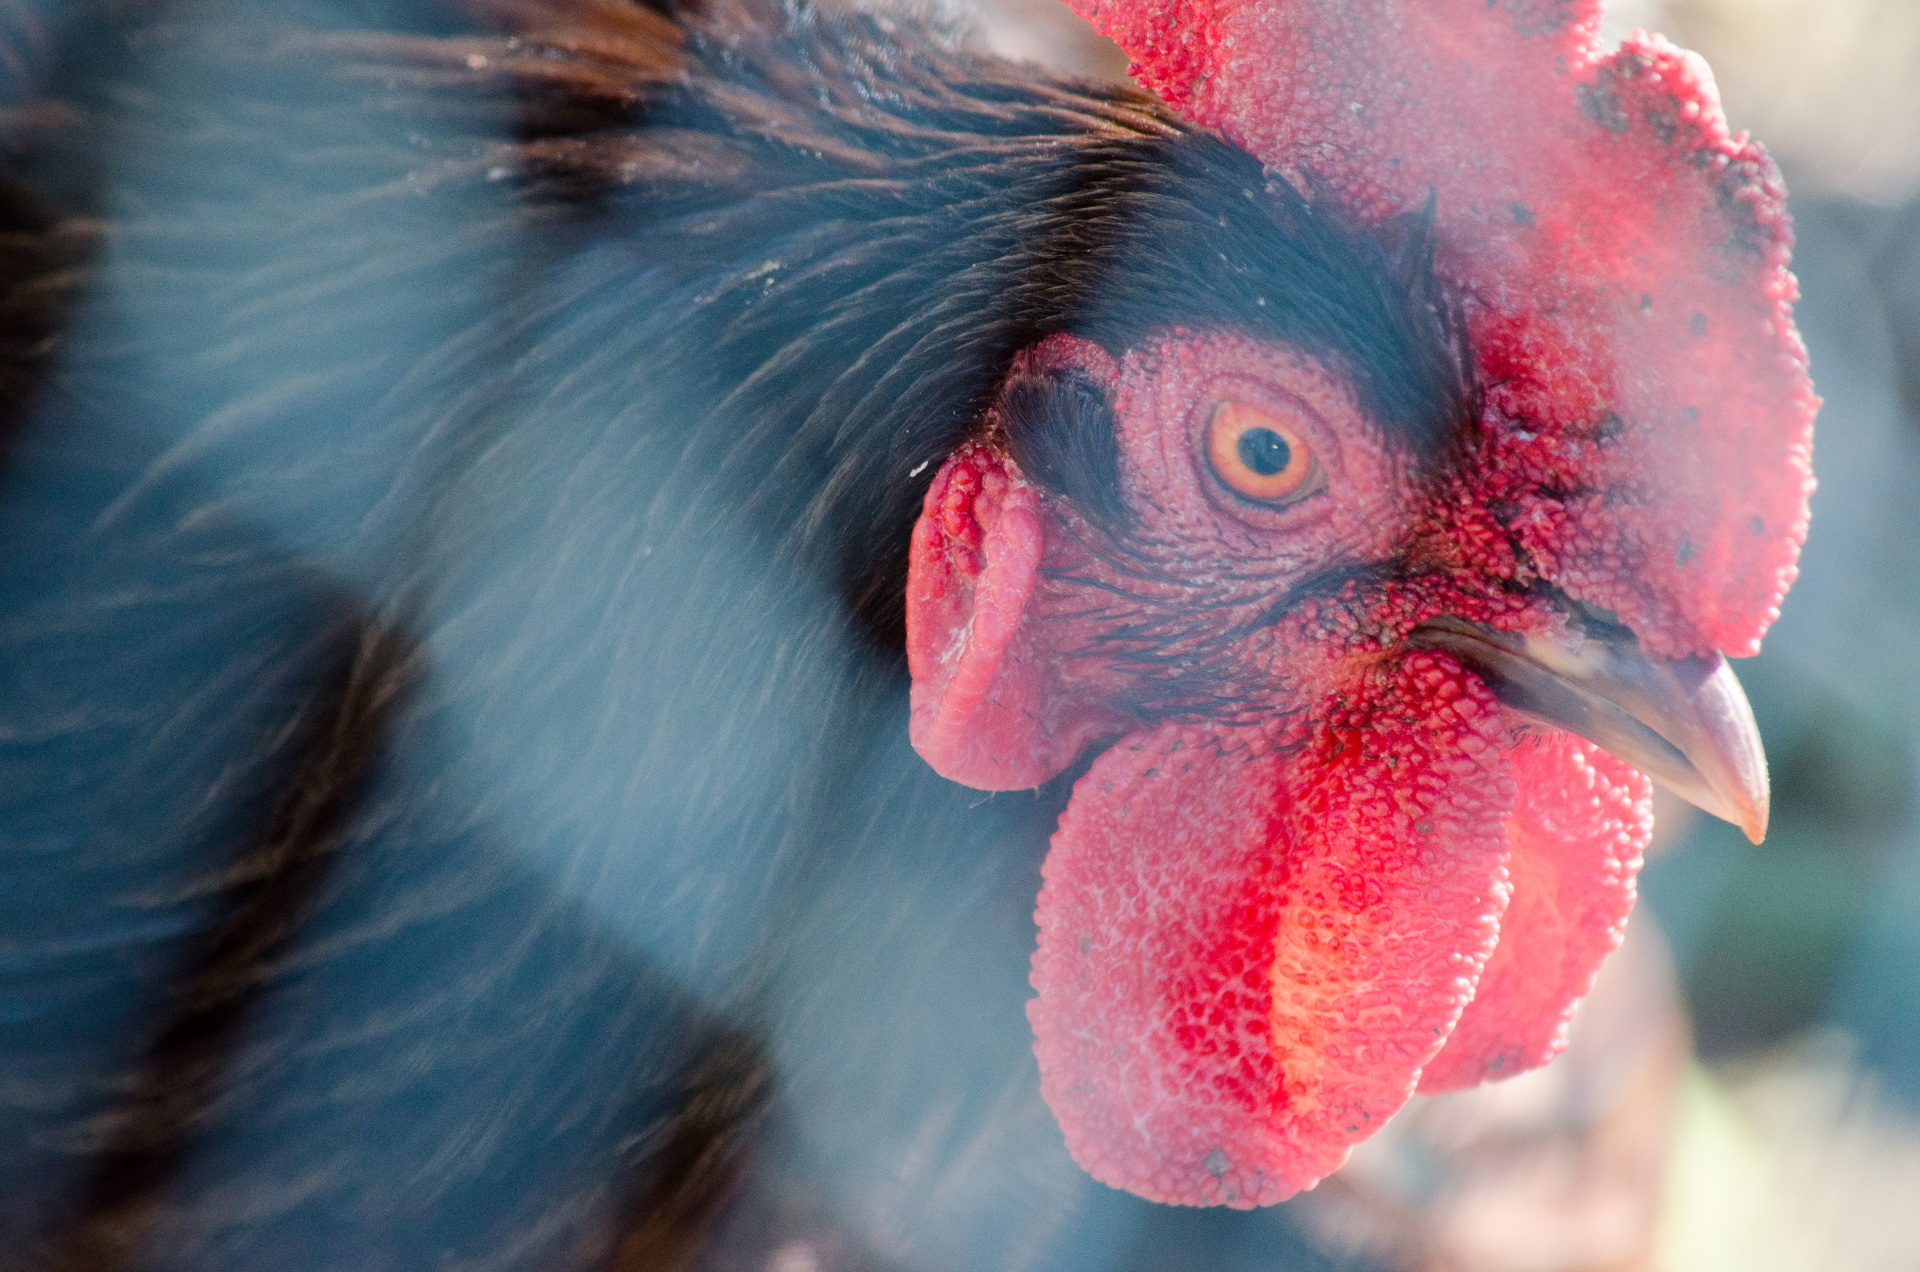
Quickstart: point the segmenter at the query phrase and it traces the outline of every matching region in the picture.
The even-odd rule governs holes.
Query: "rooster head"
[[[1266,185],[1243,196],[1295,222],[1338,219],[1371,242],[1405,320],[1324,318],[1341,337],[1307,338],[1283,324],[1172,324],[1120,338],[1063,330],[1020,354],[984,429],[936,473],[911,545],[908,609],[913,744],[941,774],[984,790],[1033,787],[1099,750],[1074,789],[1044,866],[1031,1014],[1045,1093],[1076,1159],[1101,1180],[1163,1202],[1249,1206],[1279,1201],[1325,1176],[1411,1096],[1519,1073],[1559,1051],[1571,1011],[1622,932],[1651,825],[1649,776],[1760,837],[1767,777],[1750,711],[1723,657],[1753,654],[1791,582],[1806,526],[1814,396],[1791,317],[1790,232],[1779,174],[1756,144],[1728,132],[1705,65],[1653,36],[1602,49],[1598,0],[1077,0],[1081,12],[1128,50],[1135,77],[1184,117],[1258,159]],[[1257,314],[1306,267],[1253,263],[1222,217],[1219,257]],[[1371,312],[1352,289],[1321,307]]]

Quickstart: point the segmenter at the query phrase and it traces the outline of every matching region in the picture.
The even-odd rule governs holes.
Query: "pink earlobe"
[[[1081,742],[1048,729],[1056,673],[1048,661],[1034,658],[1033,640],[1022,628],[1045,546],[1038,495],[1006,458],[986,446],[969,442],[948,459],[930,487],[911,541],[907,602],[908,656],[912,680],[910,738],[916,750],[944,777],[984,790],[1018,790],[1043,783],[1071,761]]]

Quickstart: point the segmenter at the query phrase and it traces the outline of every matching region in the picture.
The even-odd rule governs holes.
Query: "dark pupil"
[[[1240,436],[1237,446],[1238,454],[1244,464],[1259,476],[1274,476],[1286,470],[1292,458],[1289,444],[1276,432],[1270,429],[1257,428],[1248,430]]]

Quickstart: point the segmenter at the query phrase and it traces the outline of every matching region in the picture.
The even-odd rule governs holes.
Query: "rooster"
[[[4,749],[8,865],[3,1220],[44,1265],[665,1266],[702,1244],[724,1266],[748,1211],[773,1232],[811,1206],[903,1264],[1098,1266],[1075,1170],[1154,1202],[1253,1208],[1312,1186],[1410,1097],[1514,1074],[1547,1060],[1631,910],[1653,779],[1760,837],[1768,815],[1763,755],[1727,657],[1753,653],[1792,579],[1806,524],[1814,398],[1794,326],[1783,188],[1759,146],[1727,132],[1703,65],[1652,36],[1602,50],[1596,2],[1085,0],[1147,91],[1048,80],[901,19],[731,0],[661,14],[621,0],[261,5],[76,9],[24,44],[7,200]],[[771,1173],[805,1201],[754,1209],[738,1181]]]

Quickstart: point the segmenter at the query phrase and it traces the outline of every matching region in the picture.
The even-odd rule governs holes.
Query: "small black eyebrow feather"
[[[1082,373],[1070,370],[1017,374],[1010,378],[999,400],[999,413],[1014,461],[1029,480],[1072,504],[1092,525],[1111,536],[1125,532],[1131,521],[1120,485],[1118,444],[1112,410],[1105,393]]]

